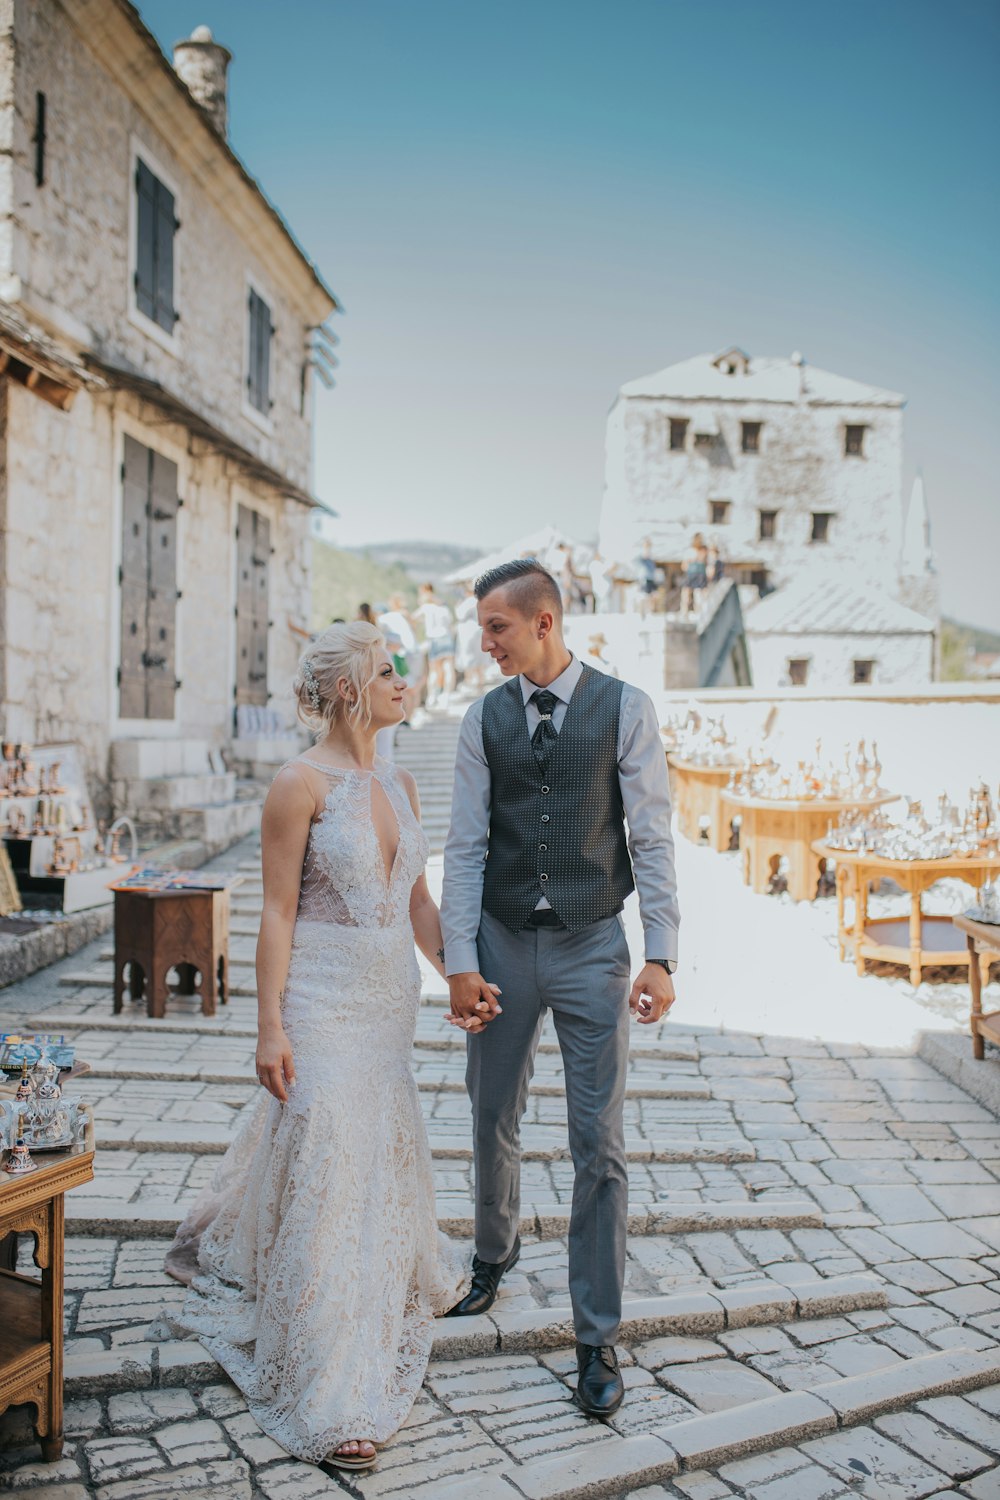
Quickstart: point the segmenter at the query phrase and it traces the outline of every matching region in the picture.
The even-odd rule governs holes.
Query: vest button
[[[544,882],[548,880],[548,875],[543,873],[544,874],[540,874],[539,879]]]
[[[541,821],[546,824],[550,819],[550,815],[546,814],[541,814]]]
[[[548,794],[550,791],[550,787],[547,785],[542,785],[541,790],[542,794]]]
[[[539,845],[539,852],[547,852],[548,846],[544,843]]]

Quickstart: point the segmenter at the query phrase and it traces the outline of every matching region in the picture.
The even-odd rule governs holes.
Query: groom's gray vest
[[[484,873],[483,908],[513,931],[520,931],[543,894],[566,927],[575,931],[618,912],[634,885],[625,832],[618,772],[618,736],[622,683],[584,665],[543,774],[534,753],[526,720],[520,677],[513,679],[485,695],[482,717],[483,745],[491,776],[489,851]]]

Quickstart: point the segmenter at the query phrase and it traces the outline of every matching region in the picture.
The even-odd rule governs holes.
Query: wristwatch
[[[673,975],[677,969],[676,961],[656,958],[647,958],[646,962],[658,964],[664,968],[668,974]]]

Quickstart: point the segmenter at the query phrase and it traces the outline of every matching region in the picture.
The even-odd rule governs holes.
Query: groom
[[[520,1254],[520,1127],[545,1012],[551,1009],[563,1060],[570,1141],[575,1177],[569,1233],[569,1281],[577,1342],[577,1403],[589,1416],[610,1417],[625,1394],[614,1347],[621,1316],[628,1196],[623,1116],[631,1011],[642,1024],[656,1024],[672,1005],[678,923],[667,769],[653,704],[645,694],[577,661],[563,642],[561,593],[553,577],[534,559],[519,559],[492,569],[475,582],[483,645],[508,680],[470,707],[463,723],[457,756],[452,819],[445,854],[442,918],[452,1015],[468,1030],[467,1082],[473,1113],[477,1245],[471,1290],[448,1315],[475,1315],[492,1306],[501,1279]],[[624,900],[637,886],[647,959],[630,989],[630,959],[620,914]],[[487,981],[502,988],[499,1004]]]

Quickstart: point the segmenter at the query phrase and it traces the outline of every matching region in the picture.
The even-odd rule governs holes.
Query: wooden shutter
[[[121,580],[121,648],[119,713],[122,718],[172,719],[176,692],[176,589],[177,465],[126,435],[123,470],[123,535]]]
[[[146,718],[145,659],[147,644],[148,531],[149,450],[127,435],[125,441],[123,473],[123,524],[121,590],[120,715],[124,718]]]
[[[136,303],[139,310],[169,333],[173,333],[176,317],[174,306],[174,238],[177,226],[174,195],[142,161],[138,159],[136,175],[137,213],[137,258],[135,276]]]
[[[237,663],[235,693],[237,706],[248,704],[266,705],[268,698],[267,683],[270,531],[269,520],[249,507],[240,505],[238,509],[237,540]]]
[[[151,452],[151,472],[148,537],[149,553],[149,581],[147,627],[146,683],[147,719],[173,718],[176,689],[177,533],[177,465],[159,453]]]
[[[148,317],[155,320],[156,312],[156,286],[155,243],[157,210],[156,197],[156,178],[140,159],[137,164],[136,179],[137,209],[137,258],[135,276],[136,303],[139,310]]]
[[[270,410],[270,354],[272,331],[270,307],[256,292],[250,289],[248,305],[249,329],[249,348],[247,382],[249,403],[256,409],[266,415]]]

